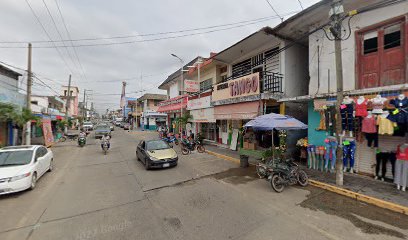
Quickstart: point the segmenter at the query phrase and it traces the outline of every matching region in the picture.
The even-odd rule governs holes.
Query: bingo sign
[[[194,93],[199,91],[199,87],[200,87],[198,82],[191,80],[185,80],[185,91],[190,93]]]
[[[49,146],[54,142],[54,139],[51,126],[51,119],[42,119],[42,126],[44,141],[44,145],[48,147]]]

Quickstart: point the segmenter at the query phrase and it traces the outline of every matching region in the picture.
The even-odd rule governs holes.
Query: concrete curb
[[[359,201],[374,205],[382,208],[408,215],[408,207],[407,207],[389,202],[373,197],[362,194],[355,192],[339,187],[321,182],[313,180],[309,180],[310,184],[313,186],[321,188],[338,194],[341,195],[349,197]]]
[[[406,215],[408,215],[408,207],[389,202],[373,197],[362,194],[355,192],[339,187],[310,179],[309,181],[311,185],[329,191],[363,202],[382,208],[386,209]],[[234,162],[239,164],[240,160],[233,157],[228,156],[210,151],[206,150],[206,153],[213,155],[222,159]]]

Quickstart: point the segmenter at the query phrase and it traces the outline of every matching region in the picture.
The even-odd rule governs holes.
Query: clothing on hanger
[[[340,106],[340,110],[342,121],[342,130],[344,131],[346,130],[353,131],[353,118],[354,120],[353,113],[353,104],[343,104]]]
[[[345,140],[343,142],[343,167],[345,168],[349,167],[350,168],[354,168],[355,156],[356,145],[355,141]]]
[[[384,117],[380,115],[377,117],[378,133],[378,134],[385,135],[385,134],[390,135],[392,135],[394,132],[394,127],[398,125],[397,124],[392,122],[385,117]]]
[[[388,160],[391,164],[392,168],[392,172],[393,178],[395,175],[395,169],[396,157],[396,153],[394,152],[380,152],[376,154],[376,176],[378,177],[385,178],[386,172],[386,167]],[[380,165],[381,167],[381,176],[379,175]]]
[[[363,102],[359,104],[359,101],[356,101],[355,112],[355,116],[358,117],[366,117],[368,115],[367,106],[368,100],[366,99],[365,98]]]

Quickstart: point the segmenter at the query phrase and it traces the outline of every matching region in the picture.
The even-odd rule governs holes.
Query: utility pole
[[[342,129],[340,107],[342,103],[343,97],[343,78],[342,57],[341,40],[342,31],[342,27],[341,23],[343,19],[342,19],[341,15],[343,12],[343,8],[341,0],[334,0],[332,7],[331,13],[331,17],[333,21],[333,24],[330,29],[331,32],[334,37],[335,51],[336,77],[337,88],[336,97],[336,113],[337,117],[336,122],[336,135],[338,146],[336,154],[337,158],[336,165],[336,184],[342,187],[343,183],[343,161],[341,161],[342,157],[342,150],[340,146],[342,146],[341,139],[342,141],[341,135]]]
[[[86,112],[85,113],[86,110],[86,104],[85,106],[86,98],[86,89],[84,89],[83,102],[83,118],[85,122]]]
[[[67,122],[68,120],[68,112],[70,103],[71,95],[71,73],[69,76],[68,90],[68,94],[66,103],[66,107],[65,118]],[[66,135],[67,132],[67,127],[66,125],[64,131]]]
[[[32,82],[32,45],[30,42],[28,45],[28,56],[27,75],[27,87],[26,108],[29,110],[31,110],[31,102]],[[25,139],[25,143],[26,145],[30,145],[31,143],[31,121],[28,121],[26,124]]]

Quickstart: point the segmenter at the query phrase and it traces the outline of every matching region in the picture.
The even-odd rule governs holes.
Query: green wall
[[[313,101],[309,101],[308,106],[308,140],[309,144],[317,145],[320,146],[324,145],[324,140],[326,137],[327,132],[325,131],[317,131],[314,129],[318,128],[320,121],[320,114],[318,111],[314,111],[314,106]]]

